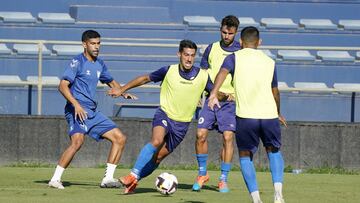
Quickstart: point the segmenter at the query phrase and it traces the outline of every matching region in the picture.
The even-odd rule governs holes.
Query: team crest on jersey
[[[86,70],[86,75],[89,75],[90,77],[91,73],[90,70]]]
[[[166,120],[162,120],[163,125],[167,127],[167,121]]]
[[[204,123],[204,117],[200,117],[198,121],[198,124],[200,124]]]
[[[102,72],[98,71],[97,72],[97,78],[100,78],[100,73]]]
[[[79,63],[79,61],[75,59],[72,59],[71,64],[70,62],[70,67],[73,68],[75,68]]]

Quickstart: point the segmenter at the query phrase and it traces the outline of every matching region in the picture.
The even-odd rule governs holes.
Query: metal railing
[[[31,82],[25,81],[13,83],[0,83],[0,85],[14,85],[19,86],[26,85],[30,87],[37,86],[38,93],[37,98],[37,114],[40,115],[42,114],[42,90],[44,85],[49,86],[56,86],[59,84],[44,84],[42,79],[43,61],[43,55],[42,51],[45,44],[68,45],[81,45],[81,42],[77,41],[71,41],[49,40],[27,40],[5,39],[0,39],[0,43],[9,43],[32,44],[38,44],[38,82]],[[360,47],[345,47],[323,46],[262,46],[258,49],[283,50],[320,50],[324,51],[328,50],[337,51],[360,51]],[[140,47],[160,47],[177,48],[179,44],[163,43],[156,43],[122,42],[115,42],[103,41],[101,44],[104,46],[117,46]],[[290,88],[278,88],[283,92],[327,92],[332,93],[337,92],[348,93],[352,93],[354,97],[356,93],[360,92],[360,89],[346,90],[341,90],[333,88],[319,89],[293,88],[288,87]],[[144,85],[143,88],[159,88],[159,85]],[[208,45],[200,44],[198,48],[204,48]],[[130,38],[123,38],[128,40],[132,38]],[[134,41],[139,41],[138,39]],[[146,39],[142,40],[145,41]]]

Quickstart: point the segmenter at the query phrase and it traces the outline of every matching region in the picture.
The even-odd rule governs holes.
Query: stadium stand
[[[337,29],[337,25],[333,24],[330,19],[300,19],[300,23],[299,24],[306,29]]]
[[[26,22],[35,23],[36,21],[36,20],[32,15],[31,13],[27,12],[0,12],[0,20],[1,18],[3,22],[10,23],[12,22],[25,23],[23,22],[28,23]]]
[[[278,79],[290,87],[278,85],[283,89],[284,101],[283,107],[286,116],[293,120],[317,119],[347,121],[346,116],[340,116],[324,114],[322,118],[293,111],[294,108],[299,108],[306,103],[305,99],[317,101],[326,98],[323,94],[293,94],[290,86],[297,82],[314,82],[323,83],[328,87],[333,87],[337,83],[360,83],[358,63],[360,59],[360,51],[354,42],[359,41],[359,17],[355,15],[360,8],[358,1],[308,1],[304,0],[298,1],[210,1],[157,0],[151,1],[105,1],[100,4],[94,0],[63,0],[56,5],[38,0],[32,3],[38,6],[18,6],[30,4],[24,0],[5,4],[0,10],[0,19],[4,21],[0,26],[0,75],[17,75],[25,83],[28,76],[38,75],[38,44],[25,44],[8,41],[12,39],[21,40],[58,40],[44,43],[42,66],[42,75],[60,78],[71,57],[82,51],[79,41],[80,36],[83,31],[90,28],[98,30],[103,36],[101,56],[116,79],[123,83],[139,75],[151,72],[163,66],[177,62],[176,52],[179,40],[186,38],[193,40],[201,47],[195,64],[199,65],[201,53],[208,44],[219,39],[219,22],[224,15],[233,14],[239,17],[241,27],[251,25],[259,27],[263,41],[263,51],[277,61]],[[55,87],[47,87],[45,94],[47,99],[57,98],[57,108],[43,107],[43,113],[47,115],[62,114],[63,99],[57,92]],[[140,104],[158,104],[158,89],[140,89],[135,92],[141,96]],[[99,104],[105,114],[114,115],[115,110],[107,108],[120,102],[103,96],[105,89],[99,92]],[[345,97],[341,94],[330,94],[335,88],[327,88],[330,92],[327,98],[335,98],[328,101],[327,109],[334,103],[348,102],[352,97]],[[8,21],[10,13],[20,13],[31,21]],[[136,113],[124,107],[121,116],[142,116],[141,109]],[[329,25],[330,21],[332,29],[324,29],[314,22],[320,22]],[[196,20],[205,18],[210,21],[196,25]],[[285,24],[270,24],[276,19]],[[61,19],[70,19],[70,22],[60,22]],[[298,102],[293,103],[293,98],[300,98]],[[32,94],[36,95],[36,88],[32,88]],[[90,13],[97,13],[97,19]],[[32,107],[32,112],[36,112],[36,107]],[[188,9],[189,5],[197,9]],[[57,17],[49,17],[57,13]]]
[[[217,27],[221,24],[212,16],[184,16],[184,23],[190,26],[196,26],[213,27]]]

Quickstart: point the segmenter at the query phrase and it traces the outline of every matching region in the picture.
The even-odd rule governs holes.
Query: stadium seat
[[[250,26],[259,27],[259,23],[255,21],[252,17],[238,17],[240,23],[239,26],[242,27]]]
[[[300,19],[300,26],[305,28],[306,29],[337,29],[337,25],[333,24],[330,19]]]
[[[73,18],[72,19],[68,13],[39,13],[38,15],[38,19],[44,23],[63,23],[61,24],[75,23],[75,20]]]
[[[52,86],[59,85],[60,81],[60,79],[58,77],[54,76],[42,76],[42,84],[44,85],[48,85]],[[38,76],[27,76],[26,79],[28,82],[37,83],[38,81]]]
[[[359,91],[360,91],[360,83],[334,83],[334,88],[341,91],[341,90],[348,91],[354,90]]]
[[[263,50],[262,50],[266,55],[273,59],[276,59],[276,56],[269,50],[265,49]]]
[[[0,84],[14,83],[18,83],[22,82],[22,81],[18,75],[0,75]]]
[[[72,55],[76,55],[83,52],[84,48],[80,45],[53,45],[52,48],[55,54],[60,55],[66,55],[64,56]]]
[[[183,21],[184,23],[190,25],[188,26],[193,26],[210,27],[218,27],[220,24],[220,22],[216,20],[213,16],[184,16]]]
[[[297,29],[298,27],[298,25],[294,23],[292,19],[288,18],[261,18],[261,24],[267,28],[273,28],[290,29]]]
[[[30,12],[0,12],[0,19],[4,21],[2,22],[29,22],[33,23],[37,21],[36,20],[32,15]]]
[[[324,89],[328,89],[327,85],[325,83],[319,82],[295,82],[294,85],[295,88],[306,89],[320,89],[318,90]]]
[[[36,44],[14,44],[13,46],[13,50],[18,54],[31,55],[38,54],[38,45]],[[43,44],[43,46],[42,50],[43,54],[50,55],[51,52]]]
[[[360,60],[360,51],[356,52],[356,59],[359,60]]]
[[[282,82],[278,81],[278,88],[281,89],[285,89],[289,88],[289,87],[286,82]]]
[[[315,60],[315,56],[311,55],[309,51],[305,50],[279,50],[278,53],[279,58],[281,58],[286,61],[286,60],[307,61],[313,61]]]
[[[317,57],[324,61],[331,61],[348,62],[354,62],[354,57],[350,55],[347,51],[317,51]]]
[[[346,30],[360,30],[360,20],[339,20],[339,23],[338,23],[340,27],[344,28]]]
[[[0,54],[11,54],[11,50],[4,44],[0,44]]]

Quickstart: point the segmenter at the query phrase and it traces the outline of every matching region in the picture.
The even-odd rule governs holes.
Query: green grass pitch
[[[142,180],[138,186],[135,194],[127,195],[122,194],[123,189],[102,189],[98,187],[104,173],[104,169],[94,168],[70,168],[66,170],[63,176],[64,190],[58,190],[47,187],[47,183],[53,172],[54,168],[32,168],[10,167],[0,167],[0,202],[9,202],[13,203],[20,202],[32,202],[36,203],[49,202],[62,202],[67,203],[71,202],[86,203],[92,202],[141,203],[184,203],[251,202],[241,175],[239,171],[231,171],[229,181],[230,193],[224,194],[219,193],[216,188],[219,171],[209,171],[210,176],[210,180],[201,192],[192,192],[191,187],[197,173],[195,170],[157,170],[150,176]],[[287,203],[298,202],[320,203],[343,202],[345,203],[360,202],[360,175],[302,174],[297,174],[285,173],[284,196]],[[157,192],[154,186],[155,178],[157,175],[165,171],[170,172],[176,175],[179,181],[178,191],[173,196],[164,196]],[[263,203],[272,202],[273,190],[271,182],[271,175],[267,172],[258,172],[257,177]],[[130,169],[118,169],[115,176],[122,176],[128,173]]]

